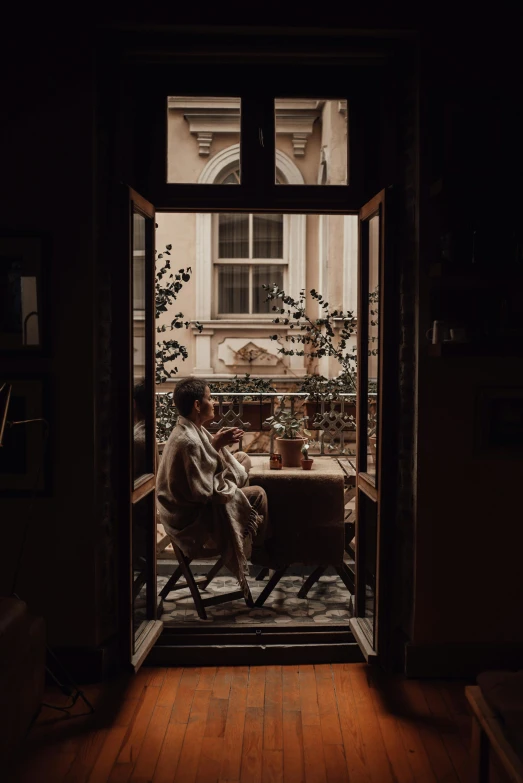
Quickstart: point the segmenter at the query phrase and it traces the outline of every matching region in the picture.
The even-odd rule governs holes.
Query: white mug
[[[433,325],[426,333],[426,337],[431,340],[432,344],[438,344],[442,343],[445,337],[444,333],[445,329],[445,325],[443,321],[438,320],[434,320]]]

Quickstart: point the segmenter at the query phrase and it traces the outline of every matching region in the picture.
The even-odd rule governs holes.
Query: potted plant
[[[282,463],[283,467],[300,467],[301,463],[301,449],[307,439],[299,435],[300,431],[306,422],[308,417],[298,418],[295,414],[290,411],[286,410],[282,407],[276,416],[271,416],[267,421],[276,435],[276,441],[279,452],[282,456]]]
[[[345,434],[347,440],[355,439],[356,421],[357,357],[354,342],[357,330],[357,319],[352,311],[331,309],[322,294],[312,289],[309,294],[320,306],[320,317],[314,318],[306,312],[306,291],[302,289],[297,300],[276,285],[263,285],[268,301],[274,301],[272,309],[277,315],[272,322],[288,326],[291,331],[283,339],[292,346],[279,348],[279,352],[286,356],[303,356],[311,360],[328,356],[338,362],[340,369],[338,377],[326,378],[321,375],[309,375],[304,379],[300,391],[310,394],[304,406],[312,424],[319,419],[322,400],[327,403],[326,408],[332,407],[335,413],[341,410],[340,394],[354,394],[351,398],[345,398],[343,409],[347,421],[351,423],[353,431]],[[368,296],[369,305],[370,325],[377,329],[378,325],[379,291],[377,286]],[[377,356],[377,336],[369,336],[369,355]],[[271,339],[277,340],[279,335],[273,335]]]
[[[301,465],[303,470],[311,470],[312,465],[314,460],[309,457],[309,445],[307,441],[301,448],[302,457],[301,460]]]
[[[242,421],[251,425],[248,431],[261,431],[264,423],[270,416],[272,408],[270,400],[264,400],[260,395],[265,392],[275,393],[276,389],[272,385],[269,379],[263,378],[254,378],[248,373],[243,377],[236,376],[230,381],[211,383],[211,391],[214,395],[218,392],[232,392],[246,394],[243,398]],[[232,407],[237,413],[239,409],[240,398],[223,397],[222,410],[224,414]],[[215,424],[220,420],[219,403],[215,402]]]

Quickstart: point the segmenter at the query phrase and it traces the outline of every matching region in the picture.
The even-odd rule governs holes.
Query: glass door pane
[[[130,512],[130,561],[131,649],[133,666],[143,659],[145,648],[151,649],[151,626],[156,626],[156,546],[155,479],[156,457],[155,422],[155,379],[154,234],[155,228],[154,209],[137,194],[133,194],[131,213],[131,249],[128,275],[130,287],[130,329],[129,342],[130,360],[129,392],[131,399],[129,427],[131,438],[131,484],[129,488]]]
[[[377,467],[378,455],[377,445],[379,420],[379,286],[381,267],[381,250],[380,211],[361,223],[360,294],[361,305],[358,326],[360,337],[358,361],[358,374],[360,378],[360,423],[358,435],[359,471],[366,474],[368,480],[377,487],[378,475]]]
[[[148,385],[151,379],[145,378],[150,360],[146,336],[146,316],[150,316],[150,306],[147,301],[148,286],[146,264],[146,218],[141,214],[134,211],[133,218],[132,288],[133,316],[133,334],[132,338],[133,356],[133,476],[134,482],[145,474],[154,472],[154,464],[150,446],[152,437],[150,416],[148,414]]]
[[[342,97],[333,99],[305,98],[278,98],[274,101],[275,123],[275,183],[283,185],[307,185],[336,186],[348,184],[348,118],[347,99]]]
[[[133,653],[136,653],[142,635],[147,627],[148,621],[155,619],[156,611],[156,595],[154,551],[155,540],[151,534],[151,515],[154,519],[155,492],[153,491],[132,505],[132,591],[133,615],[132,619],[133,627]]]
[[[375,648],[376,585],[377,575],[377,520],[378,504],[364,493],[360,491],[358,495],[357,509],[358,525],[357,545],[358,549],[358,604],[357,611],[360,622],[360,626],[371,648]]]
[[[395,456],[391,446],[391,401],[385,408],[382,390],[387,379],[387,389],[394,389],[390,359],[392,350],[397,349],[392,328],[387,332],[380,316],[382,312],[389,313],[389,326],[392,307],[387,310],[379,306],[383,296],[392,296],[390,266],[385,271],[385,191],[382,191],[360,210],[360,251],[358,277],[357,415],[356,514],[356,597],[355,616],[351,621],[351,628],[367,659],[384,655],[387,615],[386,611],[387,595],[386,588],[382,587],[386,560],[393,548],[387,545],[387,525],[390,532],[391,508],[391,483],[385,470]],[[389,435],[385,444],[384,435],[386,421],[389,427]],[[386,356],[383,347],[387,334],[389,338]]]
[[[367,445],[366,456],[367,464],[366,469],[368,474],[377,482],[377,454],[376,443],[378,427],[378,411],[379,339],[379,324],[378,320],[379,304],[380,248],[380,215],[375,215],[369,220],[368,227],[369,238],[368,279],[367,293],[368,303],[368,354],[367,377],[367,420],[366,435]]]
[[[235,97],[184,96],[168,96],[167,101],[167,183],[208,184],[241,184],[240,150],[241,98]],[[223,175],[223,166],[227,166],[227,173]]]

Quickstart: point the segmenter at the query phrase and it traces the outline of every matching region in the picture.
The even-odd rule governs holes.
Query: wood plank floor
[[[94,715],[72,718],[44,707],[7,779],[13,783],[97,783],[124,781],[163,783],[219,783],[226,781],[248,783],[471,783],[469,753],[470,717],[464,695],[464,683],[440,681],[408,681],[362,664],[196,668],[144,668],[134,677],[84,689],[96,708]],[[45,700],[56,704],[66,702],[59,692],[49,691]],[[73,711],[80,714],[82,706],[79,701]]]

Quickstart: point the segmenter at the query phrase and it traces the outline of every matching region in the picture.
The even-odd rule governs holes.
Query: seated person
[[[225,564],[238,579],[242,588],[246,591],[248,570],[247,559],[251,554],[253,541],[259,546],[264,536],[268,518],[267,498],[264,490],[258,486],[247,487],[250,461],[246,454],[238,453],[236,458],[225,448],[241,440],[244,431],[237,428],[222,428],[213,435],[204,428],[214,417],[214,405],[207,382],[199,378],[187,378],[177,383],[174,393],[174,403],[180,416],[164,448],[157,476],[157,498],[160,521],[177,546],[188,558],[223,556]]]

